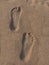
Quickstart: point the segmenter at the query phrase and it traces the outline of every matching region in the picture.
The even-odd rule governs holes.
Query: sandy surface
[[[0,65],[49,65],[49,1],[48,3],[49,0],[45,1],[47,0],[40,0],[34,1],[36,0],[32,1],[34,0],[0,0]],[[32,32],[33,34],[36,38],[36,44],[35,44],[33,49],[32,52],[31,58],[29,62],[27,63],[24,62],[24,61],[20,59],[20,55],[22,46],[22,36],[24,32],[29,33],[27,32]],[[22,12],[20,20],[20,29],[17,33],[16,31],[11,31],[9,26],[11,21],[11,13],[10,12],[12,8],[17,7],[18,6],[20,6],[22,11]],[[14,23],[15,26],[17,26],[17,22],[19,18],[18,19],[19,15],[18,13],[17,16],[18,16],[16,21]]]

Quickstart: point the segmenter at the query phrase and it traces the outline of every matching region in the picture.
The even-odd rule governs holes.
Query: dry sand
[[[0,65],[49,65],[49,0],[0,0]],[[34,35],[36,39],[36,43],[31,51],[31,55],[30,59],[27,63],[20,59],[20,55],[22,47],[22,41],[23,37],[22,39],[23,33],[28,33],[30,32],[34,34],[32,35]],[[16,27],[16,29],[12,31],[10,28],[11,18],[11,9],[15,8],[13,7],[18,7],[16,6],[20,6],[20,7],[22,11],[21,15],[20,15],[21,14],[16,12],[16,16],[14,16],[14,18],[16,17],[16,19],[14,19],[14,24]],[[20,16],[20,18],[18,17]],[[19,20],[19,24],[18,22]],[[31,49],[31,46],[30,47]]]

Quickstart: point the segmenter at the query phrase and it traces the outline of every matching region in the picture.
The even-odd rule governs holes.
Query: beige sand
[[[49,65],[49,0],[0,0],[0,65]],[[36,40],[36,44],[31,46],[29,51],[28,52],[28,53],[25,58],[25,60],[24,58],[25,62],[22,60],[21,60],[19,56],[20,56],[22,45],[22,36],[24,32],[29,32],[31,31],[36,38],[37,42]],[[17,7],[15,6],[20,6],[22,8],[22,12],[24,12],[20,14],[20,18],[19,16],[18,18],[14,24],[16,24],[16,29],[15,31],[11,31],[9,26],[11,21],[11,16],[10,12],[12,8]],[[18,20],[18,25],[17,23]],[[20,32],[17,32],[18,31]]]

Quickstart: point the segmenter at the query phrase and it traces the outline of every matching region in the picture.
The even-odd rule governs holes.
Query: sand
[[[49,65],[49,0],[0,0],[0,65]],[[23,60],[22,58],[21,60],[20,55],[22,50],[22,46],[23,34],[25,33],[32,33],[33,37],[34,38],[35,36],[36,43],[34,42],[35,43],[34,47],[33,45],[29,45],[30,43],[32,44],[33,42],[34,40],[32,41],[32,38],[31,40],[32,42],[30,42],[29,43],[30,39],[29,37],[29,39],[26,45],[27,45],[24,53],[24,55],[26,51],[26,55]],[[10,26],[11,20],[11,10],[16,7],[19,7],[20,5],[21,11],[19,12],[15,11],[13,16],[14,21],[14,25],[12,25],[16,28],[12,30],[11,30]],[[28,38],[28,36],[24,42],[23,40],[24,44],[25,44],[25,43]],[[29,46],[29,50],[28,48]],[[25,49],[25,46],[24,47]]]

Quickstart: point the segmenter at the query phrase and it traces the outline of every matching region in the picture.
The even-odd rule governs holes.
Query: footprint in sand
[[[11,18],[10,27],[11,31],[17,31],[15,32],[19,31],[20,27],[20,23],[21,13],[22,15],[21,7],[19,6],[15,7],[11,10]]]
[[[25,33],[23,34],[22,43],[22,48],[20,56],[20,59],[24,61],[25,63],[29,62],[29,61],[31,58],[33,48],[35,44],[36,40],[32,33]]]

